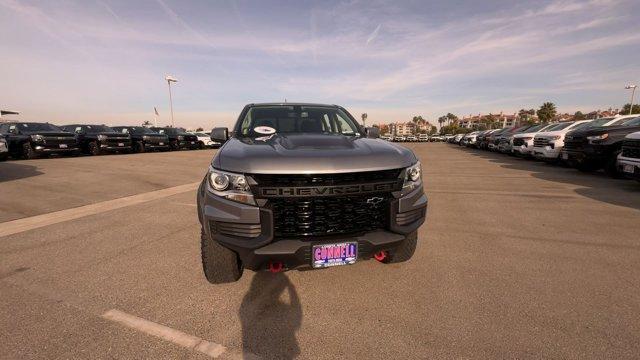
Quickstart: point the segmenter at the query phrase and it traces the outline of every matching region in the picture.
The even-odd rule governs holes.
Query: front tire
[[[385,263],[399,263],[408,261],[414,255],[417,245],[417,230],[408,235],[401,245],[394,250],[389,252],[388,256]]]
[[[243,268],[237,254],[231,250],[224,247],[214,240],[209,238],[203,228],[201,228],[201,250],[203,270],[206,278],[210,283],[215,284],[229,283],[234,282],[240,279],[243,273]]]
[[[144,153],[145,151],[145,147],[143,142],[139,141],[134,143],[134,147],[133,151],[136,153]]]
[[[101,154],[101,152],[100,148],[96,142],[93,141],[88,144],[88,151],[90,155],[96,156]]]
[[[622,152],[619,150],[610,155],[610,156],[605,165],[604,169],[606,174],[610,176],[611,178],[618,179],[622,178],[622,177],[618,170],[617,165],[617,159],[618,155]]]
[[[25,142],[22,146],[22,158],[27,160],[34,159],[38,156],[29,142]]]

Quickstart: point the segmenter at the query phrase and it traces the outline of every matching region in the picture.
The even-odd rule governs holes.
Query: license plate
[[[562,157],[564,160],[568,160],[569,159],[569,155],[568,153],[564,153],[563,152]]]
[[[159,145],[162,146],[165,144],[162,142],[160,142]]]
[[[124,143],[118,143],[119,148],[120,147],[123,147],[124,145]]]
[[[357,242],[345,242],[343,243],[316,245],[312,247],[312,264],[313,268],[321,268],[344,265],[353,264],[356,262],[357,256]]]
[[[625,165],[627,164],[623,165],[623,172],[633,174],[635,171],[635,166],[631,165]]]
[[[59,144],[59,147],[62,148],[67,148],[67,144]]]

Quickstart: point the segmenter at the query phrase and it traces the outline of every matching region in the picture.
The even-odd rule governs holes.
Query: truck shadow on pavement
[[[302,319],[302,309],[298,295],[293,285],[284,273],[257,272],[253,278],[250,288],[244,297],[240,307],[239,314],[242,328],[243,352],[257,355],[264,358],[285,359],[296,358],[300,353],[300,349],[296,339],[296,332],[300,327]]]
[[[19,164],[11,162],[4,163],[0,163],[0,182],[4,182],[41,175],[44,173],[39,171],[36,166],[30,165]]]
[[[522,158],[482,150],[459,147],[458,149],[497,164],[504,168],[528,171],[536,178],[554,182],[571,184],[582,187],[574,190],[577,194],[596,200],[619,206],[640,210],[640,184],[632,180],[613,179],[602,172],[584,173],[572,168],[560,165],[548,164],[542,161]]]

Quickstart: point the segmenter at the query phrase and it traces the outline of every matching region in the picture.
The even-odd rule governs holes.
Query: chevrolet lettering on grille
[[[396,191],[401,189],[402,183],[397,180],[392,182],[384,182],[361,184],[348,185],[330,186],[291,187],[261,187],[258,192],[260,197],[266,198],[271,197],[313,197],[324,196],[347,195],[366,193],[370,193]]]

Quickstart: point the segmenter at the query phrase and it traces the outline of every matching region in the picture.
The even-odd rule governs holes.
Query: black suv
[[[132,142],[133,151],[139,153],[145,152],[151,150],[158,150],[165,151],[169,150],[169,140],[167,136],[163,134],[160,134],[148,128],[141,126],[116,126],[111,128],[122,134],[129,134]]]
[[[15,158],[33,159],[42,154],[51,154],[70,153],[76,156],[79,152],[79,148],[74,134],[67,132],[56,126],[48,123],[24,122],[9,122],[0,124],[0,133],[5,135],[10,155]]]
[[[93,125],[74,124],[61,126],[61,128],[71,133],[75,133],[79,145],[83,152],[92,155],[99,155],[105,152],[129,152],[131,149],[131,138],[129,134],[119,133],[107,126],[103,125]]]
[[[623,141],[626,135],[640,130],[640,117],[628,119],[619,125],[600,127],[587,127],[567,133],[564,140],[564,146],[562,156],[565,161],[582,171],[594,171],[603,168],[607,174],[613,177],[619,177],[616,161],[621,151]]]
[[[184,128],[164,127],[151,127],[151,129],[161,134],[166,134],[168,137],[171,150],[188,149],[199,149],[199,144],[197,136],[193,134],[187,133]]]

